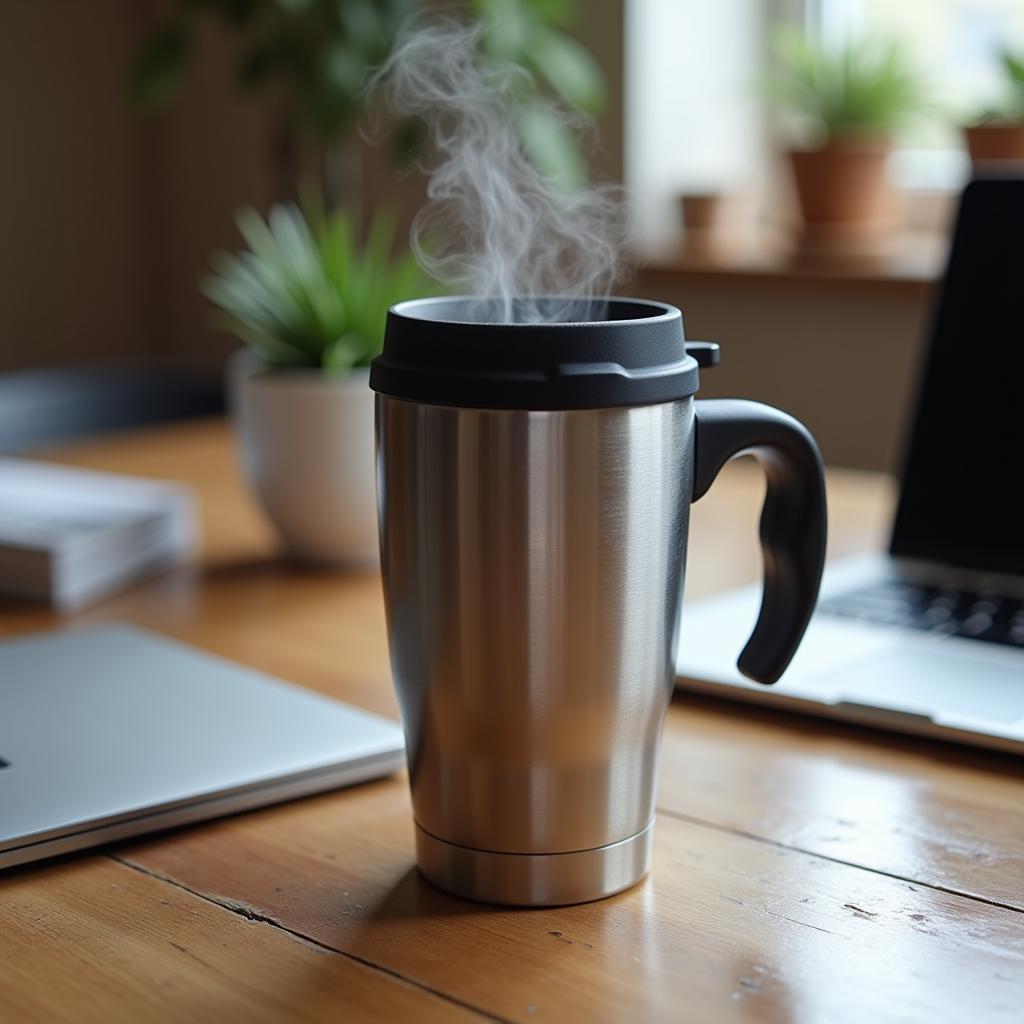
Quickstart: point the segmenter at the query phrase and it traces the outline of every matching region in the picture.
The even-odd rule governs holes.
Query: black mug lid
[[[612,298],[607,301],[603,319],[580,322],[508,323],[475,321],[482,302],[477,298],[461,296],[420,299],[399,303],[389,309],[383,351],[371,364],[370,387],[380,394],[411,401],[463,407],[545,410],[642,405],[678,400],[693,395],[699,386],[698,361],[686,351],[681,310],[667,304],[648,300]],[[559,299],[533,301],[559,303]]]

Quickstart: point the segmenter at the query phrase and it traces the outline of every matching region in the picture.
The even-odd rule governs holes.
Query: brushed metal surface
[[[464,898],[509,905],[544,906],[568,905],[607,897],[635,885],[648,873],[651,861],[654,824],[653,820],[641,833],[605,847],[560,854],[511,854],[471,849],[444,842],[416,826],[417,861],[424,876],[440,888]]]
[[[656,764],[662,720],[672,691],[692,472],[693,402],[688,400],[642,407],[562,411],[476,410],[418,404],[377,395],[377,418],[381,549],[393,675],[404,722],[415,816],[422,830],[450,844],[501,853],[551,854],[605,847],[641,833],[653,818]]]

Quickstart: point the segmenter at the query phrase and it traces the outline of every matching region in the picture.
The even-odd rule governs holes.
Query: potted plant
[[[381,348],[387,308],[396,301],[426,294],[435,288],[409,253],[393,257],[394,219],[378,213],[362,246],[347,215],[308,204],[305,212],[288,202],[272,208],[266,221],[254,209],[243,210],[236,219],[248,249],[236,255],[215,254],[213,273],[203,281],[202,290],[219,309],[221,323],[249,345],[229,365],[229,391],[238,431],[245,474],[292,556],[305,561],[330,564],[371,564],[378,556],[374,473],[373,396],[368,386],[368,364]]]
[[[783,69],[772,90],[780,104],[799,120],[806,145],[790,150],[789,157],[804,227],[804,242],[809,249],[843,249],[874,248],[892,222],[892,197],[886,167],[895,132],[901,124],[925,107],[924,89],[902,46],[896,41],[852,40],[835,48],[818,45],[795,33],[780,36],[776,46]]]
[[[1000,62],[1006,82],[1006,95],[1000,104],[985,112],[964,130],[971,161],[975,166],[993,161],[1013,161],[1024,162],[1024,53],[1016,54],[1005,49],[1000,56]]]

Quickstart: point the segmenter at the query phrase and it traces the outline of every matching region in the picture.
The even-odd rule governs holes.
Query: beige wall
[[[161,351],[203,363],[215,364],[240,344],[211,326],[209,308],[196,286],[209,265],[210,252],[217,249],[236,249],[239,243],[233,213],[245,203],[264,209],[275,198],[269,148],[271,121],[266,102],[239,94],[233,83],[234,53],[230,38],[209,24],[201,34],[183,91],[166,111],[138,121],[143,140],[145,187],[145,234],[143,248],[148,284],[147,323],[149,334]]]
[[[169,354],[218,360],[234,343],[211,331],[195,285],[212,248],[236,243],[231,211],[246,200],[263,206],[271,195],[264,157],[265,119],[258,103],[238,97],[231,84],[230,45],[214,32],[207,33],[183,94],[169,111],[147,120],[131,110],[126,99],[125,75],[147,26],[149,5],[135,0],[10,0],[0,15],[0,123],[3,133],[0,178],[0,371],[21,366]]]
[[[135,44],[128,3],[117,0],[12,1],[4,4],[0,24],[0,368],[126,354],[145,344],[146,314],[143,296],[146,277],[141,261],[143,204],[141,139],[135,121],[123,103],[123,68]]]
[[[797,276],[761,277],[646,271],[633,284],[633,293],[674,303],[682,309],[688,338],[719,341],[722,352],[721,365],[702,374],[701,397],[749,397],[779,406],[804,421],[817,437],[827,463],[859,468],[897,470],[900,464],[906,419],[916,391],[921,345],[926,332],[931,292],[925,285],[906,281],[811,280]]]

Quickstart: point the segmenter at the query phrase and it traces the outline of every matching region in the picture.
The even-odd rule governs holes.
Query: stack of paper
[[[45,601],[64,611],[76,610],[146,576],[168,568],[186,559],[195,546],[198,531],[194,495],[182,485],[0,457],[0,593]]]

